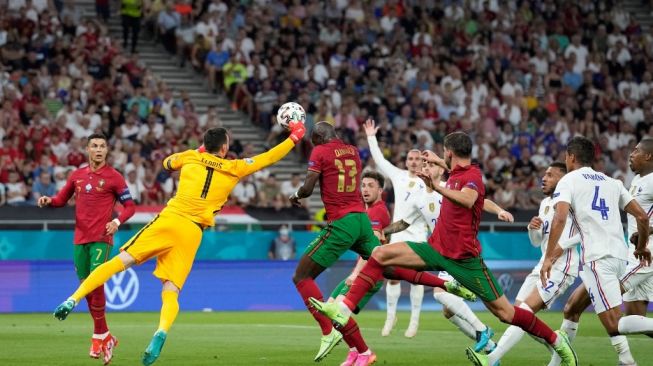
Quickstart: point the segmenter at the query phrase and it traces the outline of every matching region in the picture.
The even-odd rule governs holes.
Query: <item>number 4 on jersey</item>
[[[606,205],[605,203],[605,199],[601,198],[599,198],[599,186],[595,186],[594,197],[593,196],[592,206],[592,210],[599,211],[601,214],[603,220],[608,220],[608,215],[609,209]],[[597,200],[599,204],[597,206]]]

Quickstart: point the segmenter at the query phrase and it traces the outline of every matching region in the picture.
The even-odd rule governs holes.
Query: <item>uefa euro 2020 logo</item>
[[[107,308],[115,310],[123,310],[130,306],[137,298],[139,291],[139,281],[136,272],[131,268],[129,268],[122,272],[115,274],[105,285],[106,304]]]

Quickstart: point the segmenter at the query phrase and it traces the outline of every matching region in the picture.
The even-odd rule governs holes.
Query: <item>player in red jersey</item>
[[[321,187],[321,197],[327,213],[328,224],[308,247],[297,266],[293,279],[297,289],[309,310],[319,324],[323,334],[320,348],[314,360],[320,362],[343,338],[351,348],[355,348],[359,354],[355,366],[365,366],[374,362],[377,358],[366,345],[354,320],[341,324],[339,331],[333,328],[332,321],[309,305],[309,298],[323,299],[322,293],[315,283],[314,279],[337,260],[346,251],[351,249],[361,255],[363,259],[368,259],[374,248],[380,245],[378,238],[374,235],[370,221],[366,214],[360,190],[361,174],[361,164],[357,148],[344,143],[337,137],[334,127],[326,122],[319,122],[314,127],[311,138],[314,148],[309,159],[309,166],[307,176],[303,186],[289,198],[293,204],[299,205],[299,200],[311,196],[318,179]],[[436,276],[428,273],[423,273],[401,268],[392,273],[393,279],[403,279],[433,287],[446,287],[450,291],[460,291],[459,287],[440,279]]]
[[[135,213],[135,205],[122,175],[106,163],[108,151],[107,138],[101,134],[93,134],[89,136],[86,149],[88,154],[88,166],[75,170],[59,193],[53,197],[41,196],[38,201],[38,207],[63,207],[74,194],[76,201],[75,214],[74,253],[75,270],[80,281],[84,280],[93,270],[109,258],[113,241],[113,235],[121,224],[128,220]],[[109,364],[113,355],[113,349],[117,344],[117,339],[110,334],[105,317],[105,295],[104,288],[102,285],[86,296],[89,310],[94,322],[94,330],[89,355],[93,358],[98,358],[103,355],[104,364]],[[116,200],[125,207],[118,218],[112,219],[113,211]]]
[[[367,171],[362,174],[361,192],[366,208],[367,215],[371,223],[374,234],[381,241],[383,229],[389,225],[391,221],[390,214],[385,203],[382,198],[383,190],[385,179],[381,174],[375,171]],[[340,300],[347,292],[349,288],[366,262],[360,256],[352,272],[347,278],[340,282],[332,292],[329,301]],[[383,285],[383,281],[379,281],[375,287],[365,295],[353,313],[358,313],[369,301]],[[355,348],[351,348],[346,359],[340,366],[353,366],[358,358],[359,354]]]
[[[311,305],[340,325],[350,321],[352,312],[363,297],[384,276],[384,272],[397,270],[396,265],[421,270],[445,270],[456,280],[479,296],[489,310],[503,322],[518,326],[535,337],[541,338],[554,348],[566,365],[574,366],[579,363],[564,331],[554,332],[531,312],[510,304],[494,277],[485,264],[481,256],[481,248],[477,237],[484,200],[485,190],[480,169],[471,163],[472,140],[469,136],[461,132],[455,132],[446,136],[444,140],[445,160],[441,159],[430,150],[423,153],[424,160],[435,163],[451,171],[445,187],[425,176],[421,176],[431,189],[444,196],[439,219],[427,243],[400,242],[382,246],[376,249],[356,279],[342,302],[328,303],[313,299],[309,299]],[[477,366],[494,366],[488,364],[487,358],[474,352],[470,347],[467,351],[469,359]]]

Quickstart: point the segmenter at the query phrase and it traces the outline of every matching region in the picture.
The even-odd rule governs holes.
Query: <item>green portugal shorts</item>
[[[323,267],[328,268],[340,258],[347,250],[351,250],[359,254],[364,259],[368,259],[374,248],[380,245],[378,238],[374,234],[369,219],[366,213],[350,213],[345,216],[328,224],[319,234],[317,238],[310,243],[304,254]]]
[[[503,295],[501,288],[481,257],[476,257],[458,260],[444,257],[426,242],[406,242],[409,246],[427,265],[427,270],[438,270],[445,271],[449,274],[462,285],[474,293],[484,301],[489,302],[496,300]]]
[[[104,263],[108,260],[111,250],[111,245],[103,242],[92,242],[90,243],[74,245],[74,263],[76,272],[79,279],[82,280],[88,277],[91,272],[100,265]]]

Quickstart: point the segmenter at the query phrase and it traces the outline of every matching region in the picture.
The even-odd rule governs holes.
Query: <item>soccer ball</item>
[[[298,121],[302,123],[305,123],[306,114],[303,108],[300,104],[293,102],[287,102],[281,106],[278,110],[277,117],[277,123],[284,128],[288,129],[290,121]]]

